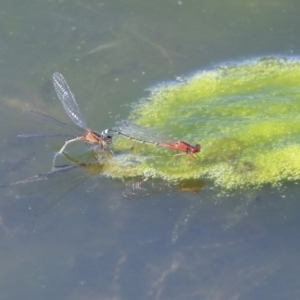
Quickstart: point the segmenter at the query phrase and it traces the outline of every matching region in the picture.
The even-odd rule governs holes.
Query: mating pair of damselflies
[[[67,146],[71,143],[80,140],[89,146],[96,146],[94,150],[101,148],[103,151],[110,150],[110,145],[112,141],[112,135],[118,135],[137,142],[155,145],[183,152],[189,154],[189,158],[200,152],[200,145],[193,146],[181,140],[171,140],[145,127],[140,126],[129,121],[123,121],[119,122],[117,127],[105,130],[100,133],[90,129],[76,101],[74,96],[62,75],[58,73],[53,73],[53,80],[54,86],[59,99],[68,115],[76,125],[70,125],[42,113],[30,110],[25,110],[24,112],[31,115],[36,118],[61,126],[71,129],[76,129],[82,132],[80,136],[75,136],[59,134],[23,134],[18,137],[50,137],[54,136],[73,137],[67,141],[55,156],[52,171],[44,173],[19,181],[13,183],[0,186],[0,188],[18,185],[26,185],[31,182],[36,188],[36,192],[40,191],[51,190],[51,193],[46,193],[49,203],[45,204],[41,203],[41,209],[33,209],[34,215],[38,215],[54,205],[67,193],[85,179],[94,174],[94,167],[96,172],[101,171],[102,166],[101,161],[94,163],[76,163],[59,166],[55,164],[56,155],[62,153],[66,156],[64,152]],[[65,173],[69,174],[69,179],[60,177],[66,174]],[[57,185],[62,187],[58,189],[52,189]],[[135,189],[130,195],[136,193]],[[52,193],[58,193],[56,196]],[[50,185],[48,181],[52,181]]]
[[[76,129],[84,133],[83,134],[66,141],[65,143],[58,153],[63,153],[69,144],[76,141],[81,140],[88,145],[96,145],[104,150],[108,149],[112,141],[112,135],[118,135],[137,142],[156,145],[166,148],[172,149],[186,153],[192,156],[200,152],[200,144],[193,146],[181,140],[171,140],[149,129],[130,122],[128,120],[119,122],[117,127],[105,130],[100,133],[92,130],[88,125],[66,81],[62,75],[58,73],[53,73],[53,83],[58,97],[68,115],[77,126],[70,125],[39,112],[31,110],[24,110],[24,112],[38,118],[54,124],[69,128]],[[18,137],[39,137],[62,136],[68,136],[70,135],[52,134],[22,134]]]

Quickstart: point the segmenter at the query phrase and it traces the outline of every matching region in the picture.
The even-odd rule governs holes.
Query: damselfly
[[[34,117],[51,123],[57,125],[72,129],[76,129],[84,133],[79,136],[59,134],[23,134],[17,136],[19,137],[49,137],[54,136],[73,137],[72,139],[67,140],[63,146],[58,153],[63,153],[69,144],[76,141],[81,140],[88,145],[97,144],[103,149],[108,146],[111,142],[111,136],[107,135],[103,135],[91,129],[90,128],[77,103],[74,96],[69,87],[63,76],[59,73],[53,73],[53,82],[57,95],[65,110],[68,115],[71,119],[76,125],[67,124],[56,119],[36,111],[30,110],[24,110],[25,113],[29,114]]]
[[[114,134],[119,135],[131,140],[141,143],[157,145],[161,147],[172,149],[184,152],[188,154],[192,157],[198,153],[199,153],[201,148],[200,144],[196,144],[195,146],[189,144],[181,140],[172,140],[162,135],[157,133],[146,127],[141,126],[133,123],[127,120],[124,120],[116,124],[119,126],[115,128],[107,129],[101,133],[104,136],[109,136]]]

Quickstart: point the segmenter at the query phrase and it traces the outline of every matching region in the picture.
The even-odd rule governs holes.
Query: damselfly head
[[[119,129],[117,128],[110,128],[103,130],[101,133],[101,135],[105,138],[109,137],[112,138],[111,135],[115,134],[115,135],[119,134]]]
[[[103,137],[103,138],[107,144],[111,144],[112,142],[112,136],[108,135],[104,136]]]
[[[108,134],[109,129],[106,129],[102,131],[101,134],[104,139]]]
[[[196,145],[191,147],[191,153],[196,153],[200,152],[201,148],[200,144],[196,144]]]
[[[101,134],[102,139],[106,142],[104,143],[111,144],[112,142],[112,132],[111,134],[110,129],[106,129],[102,131]]]

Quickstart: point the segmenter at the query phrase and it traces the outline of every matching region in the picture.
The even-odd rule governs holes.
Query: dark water
[[[298,184],[285,184],[279,189],[264,187],[259,190],[238,192],[233,195],[223,196],[207,185],[199,193],[183,192],[173,187],[155,188],[148,197],[138,191],[133,200],[122,197],[125,190],[134,184],[106,179],[98,175],[75,182],[76,189],[68,193],[56,186],[39,193],[38,200],[42,207],[52,196],[63,195],[62,202],[34,218],[27,208],[36,205],[36,196],[17,188],[2,189],[0,206],[1,238],[0,299],[238,299],[297,299],[300,295],[298,280],[300,274],[299,255],[299,218],[300,210]],[[27,141],[14,138],[18,133],[60,131],[22,116],[21,109],[35,109],[68,122],[67,117],[55,95],[51,80],[52,73],[58,71],[66,77],[86,117],[93,128],[100,130],[113,125],[116,118],[126,118],[130,111],[130,105],[147,94],[146,89],[160,82],[172,80],[178,76],[209,68],[226,62],[273,55],[299,55],[300,2],[296,1],[207,1],[1,1],[0,86],[1,182],[11,182],[50,170],[53,154],[62,145],[63,139]],[[74,176],[70,172],[65,178]],[[87,151],[83,146],[79,151]]]

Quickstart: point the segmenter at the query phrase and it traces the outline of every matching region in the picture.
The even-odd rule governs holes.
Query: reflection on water
[[[6,216],[11,215],[9,204],[2,204],[2,238],[8,241],[13,239],[17,246],[22,238],[30,239],[30,244],[23,244],[24,249],[20,262],[28,273],[34,265],[43,264],[32,274],[39,282],[28,295],[34,294],[40,297],[46,294],[66,292],[77,299],[94,299],[108,295],[113,299],[147,298],[152,299],[252,299],[259,295],[267,295],[271,298],[279,294],[274,288],[274,282],[281,280],[287,288],[280,291],[282,296],[290,297],[299,291],[290,279],[291,270],[297,273],[299,244],[297,237],[299,203],[297,199],[297,185],[291,186],[273,192],[272,202],[269,196],[272,191],[269,187],[259,190],[238,192],[225,196],[217,193],[213,188],[205,185],[199,193],[190,192],[179,195],[177,189],[156,181],[140,181],[114,182],[115,194],[107,194],[105,187],[107,181],[100,178],[101,167],[98,162],[96,166],[87,164],[77,165],[76,164],[30,178],[25,183],[31,186],[19,201],[33,202],[33,196],[40,194],[37,204],[41,212],[37,218],[24,218],[24,210],[22,220],[11,222]],[[54,204],[47,201],[55,199],[59,201],[66,197],[66,203],[55,209],[47,210]],[[38,251],[28,252],[32,247],[40,245],[41,237],[44,245],[40,250],[43,256],[38,255]],[[117,195],[129,191],[132,199],[121,201]],[[16,253],[14,250],[6,259],[11,260]],[[27,230],[20,230],[25,221]],[[284,200],[289,197],[289,206]],[[34,192],[29,198],[27,192]],[[281,273],[288,277],[283,279]],[[50,274],[56,274],[54,279]],[[291,231],[288,236],[286,230]],[[61,270],[58,275],[56,269]],[[74,193],[80,197],[75,198]],[[136,285],[133,289],[132,282]]]
[[[96,176],[100,177],[105,166],[105,162],[110,159],[110,154],[106,152],[102,152],[102,154],[98,154],[96,161],[94,155],[81,155],[80,159],[83,159],[83,162],[69,156],[67,154],[55,155],[53,162],[52,171],[41,173],[33,176],[0,186],[1,189],[9,188],[13,190],[20,190],[20,195],[24,195],[36,200],[32,200],[32,205],[28,208],[33,216],[38,216],[60,202],[64,197],[75,189],[79,187],[81,183],[92,176]],[[168,182],[154,179],[136,177],[132,179],[130,178],[123,180],[124,188],[122,195],[126,198],[130,199],[146,197],[156,194],[170,192],[177,187],[176,185]],[[54,164],[59,161],[59,165]]]
[[[101,177],[101,164],[75,164],[69,165],[55,171],[41,174],[11,186],[12,191],[4,190],[3,195],[7,201],[1,203],[1,235],[3,240],[12,247],[9,252],[1,250],[7,262],[14,261],[17,269],[20,264],[25,273],[31,273],[31,277],[23,280],[23,272],[17,274],[5,263],[2,270],[18,279],[20,289],[27,295],[45,296],[69,294],[65,299],[96,299],[107,296],[113,299],[202,299],[252,299],[265,294],[271,299],[279,294],[290,299],[300,291],[291,279],[298,270],[298,255],[300,243],[298,237],[299,216],[298,185],[282,187],[280,191],[267,188],[243,191],[227,195],[218,194],[210,185],[203,186],[201,191],[196,193],[192,190],[178,193],[178,188],[156,180],[138,181],[130,180],[126,182],[112,181]],[[24,214],[27,203],[32,206],[35,218]],[[9,294],[14,295],[7,279],[2,281]],[[286,288],[274,289],[274,285],[279,279]],[[25,190],[18,193],[16,188],[24,183]],[[122,193],[126,194],[130,200],[120,199]],[[22,255],[18,255],[18,247],[22,247]],[[30,291],[25,288],[28,284],[32,285]],[[107,184],[113,189],[108,193]],[[51,207],[59,201],[60,206]]]

